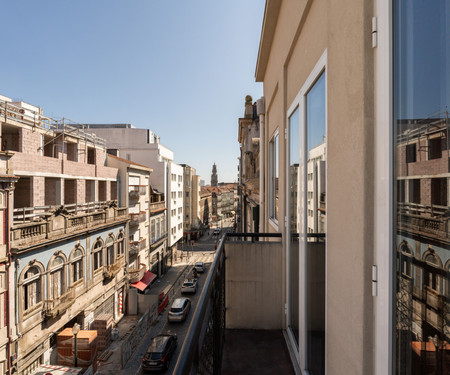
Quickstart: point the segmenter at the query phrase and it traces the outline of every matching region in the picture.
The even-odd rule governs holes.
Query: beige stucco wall
[[[322,54],[327,50],[327,147],[327,238],[326,261],[326,374],[371,374],[373,370],[373,298],[371,294],[371,266],[373,262],[373,147],[373,51],[371,43],[371,24],[373,0],[347,0],[342,1],[324,0],[305,1],[294,0],[282,0],[268,60],[263,77],[266,102],[266,140],[270,141],[271,136],[278,126],[280,135],[280,217],[285,216],[285,160],[286,144],[284,139],[287,111]],[[265,197],[268,202],[268,182],[266,177],[265,186]],[[284,233],[284,228],[280,226],[279,231]]]
[[[265,243],[233,242],[226,242],[226,328],[231,329],[281,329],[283,319],[282,296],[279,288],[283,276],[281,271],[282,267],[282,247],[280,242]]]

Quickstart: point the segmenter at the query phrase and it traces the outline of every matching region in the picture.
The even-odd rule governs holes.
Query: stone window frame
[[[104,265],[108,266],[111,265],[115,264],[117,262],[116,247],[116,240],[114,235],[111,231],[106,238],[104,245],[105,252],[104,253],[105,257],[104,261]],[[113,256],[113,260],[110,264],[109,257],[109,253],[110,247],[112,247]],[[108,242],[111,241],[113,242]]]
[[[58,250],[53,254],[48,263],[47,266],[46,276],[47,300],[53,300],[58,298],[65,294],[67,290],[67,258],[65,254],[60,250]],[[61,281],[60,285],[61,287],[60,292],[55,298],[54,296],[52,284],[52,275],[56,272],[58,272],[62,269]],[[56,266],[52,265],[54,261],[59,258],[62,258],[63,263]]]
[[[424,269],[423,272],[423,286],[426,286],[440,295],[442,293],[443,287],[442,283],[443,281],[442,276],[438,273],[440,272],[432,273]],[[422,259],[425,263],[432,267],[436,268],[438,270],[443,270],[443,264],[441,259],[431,246],[430,246],[428,250],[423,254]],[[431,257],[436,260],[436,263],[433,263],[428,260]],[[433,286],[430,286],[430,281],[436,284],[436,288],[433,288]],[[431,275],[431,280],[430,278]]]
[[[103,271],[104,261],[104,256],[103,252],[104,246],[104,242],[101,237],[98,237],[95,241],[92,247],[92,269],[93,275],[101,271]],[[97,257],[100,261],[101,263],[99,267],[95,269],[95,262]],[[100,256],[96,255],[100,252]]]
[[[43,305],[44,289],[43,277],[45,274],[45,268],[42,263],[41,263],[33,259],[22,271],[19,277],[18,285],[19,310],[19,314],[22,320],[23,320],[32,314],[41,309]],[[26,285],[30,283],[35,280],[39,280],[39,299],[33,306],[26,308],[25,299],[26,294],[25,291]],[[38,268],[39,273],[28,279],[24,279],[26,274],[31,268]]]
[[[403,240],[399,245],[398,249],[398,253],[401,255],[400,258],[400,267],[402,275],[412,280],[414,273],[413,257],[414,258],[413,252],[410,246],[407,242],[408,241]]]
[[[77,244],[72,250],[69,256],[69,287],[72,287],[79,284],[80,283],[84,282],[85,276],[85,257],[86,253],[84,248],[81,245]],[[75,272],[74,271],[75,264],[76,262],[80,262],[81,268],[81,275],[79,279],[75,280],[74,279]],[[81,257],[79,256],[75,257],[75,255],[74,255],[76,251],[81,251]]]
[[[121,229],[118,233],[116,239],[117,249],[116,254],[116,258],[117,260],[124,256],[125,254],[125,235],[123,229]],[[120,248],[123,251],[119,252]]]

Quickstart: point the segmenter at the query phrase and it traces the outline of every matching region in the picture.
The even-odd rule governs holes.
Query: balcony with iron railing
[[[118,259],[115,263],[108,265],[105,266],[103,272],[104,279],[110,279],[114,278],[114,276],[118,274],[123,266],[124,265],[123,258],[122,259]]]
[[[129,188],[129,196],[132,198],[136,198],[140,196],[141,195],[145,195],[147,191],[147,186],[145,185],[130,185]]]
[[[150,246],[151,246],[159,242],[163,239],[167,237],[168,233],[167,232],[163,232],[165,233],[161,233],[159,236],[153,235],[151,237],[150,242]]]
[[[146,212],[144,211],[142,211],[138,213],[129,213],[130,220],[130,224],[131,226],[135,226],[138,225],[146,220]]]
[[[129,256],[137,255],[139,252],[141,250],[145,249],[146,245],[146,240],[145,238],[141,238],[137,241],[130,241],[129,246]]]
[[[282,262],[282,245],[280,241],[281,234],[235,234],[227,233],[222,238],[206,280],[185,339],[180,351],[173,374],[261,374],[295,374],[283,332],[283,313],[284,299],[280,290],[283,283]],[[244,240],[251,237],[251,242]]]
[[[45,318],[49,319],[54,318],[62,314],[74,303],[75,299],[75,289],[71,289],[60,296],[50,300],[46,300],[44,305],[43,312]]]

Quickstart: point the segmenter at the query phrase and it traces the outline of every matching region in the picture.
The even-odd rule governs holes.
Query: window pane
[[[306,223],[308,236],[306,250],[306,314],[307,336],[307,364],[309,372],[315,375],[324,374],[325,356],[325,240],[326,218],[326,140],[325,73],[322,73],[306,96],[306,119],[307,159],[306,171],[307,175],[306,200],[305,206],[307,211]]]
[[[395,374],[447,374],[450,370],[450,358],[447,353],[447,346],[450,342],[450,321],[448,295],[450,255],[448,241],[448,181],[449,171],[448,113],[450,82],[449,70],[450,66],[450,5],[449,1],[395,0],[394,5],[394,159],[394,215],[396,227],[394,231],[393,260],[396,264],[395,275],[394,334],[393,338]]]

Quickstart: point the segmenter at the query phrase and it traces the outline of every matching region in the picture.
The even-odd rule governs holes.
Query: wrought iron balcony
[[[147,191],[147,186],[145,185],[130,185],[129,188],[129,196],[135,198],[141,195],[145,195]]]
[[[138,241],[131,241],[129,244],[129,256],[135,255],[140,252],[139,251],[144,249],[146,246],[146,239],[142,238]]]
[[[109,265],[105,266],[104,268],[103,275],[105,279],[111,279],[117,274],[118,274],[122,266],[122,262],[120,261],[116,261],[116,263]]]
[[[75,299],[75,293],[73,289],[71,289],[57,298],[50,300],[46,300],[43,311],[44,316],[48,319],[56,317],[62,314],[74,303]]]

